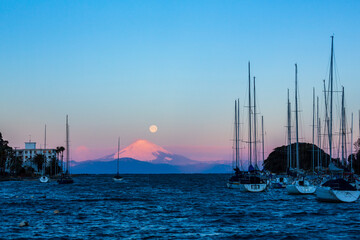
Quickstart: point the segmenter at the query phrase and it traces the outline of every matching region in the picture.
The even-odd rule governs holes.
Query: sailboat
[[[360,191],[359,191],[347,181],[342,177],[329,180],[324,183],[317,189],[316,194],[317,199],[321,201],[332,202],[342,202],[347,203],[354,202],[358,199],[360,195]],[[332,124],[333,120],[332,116],[333,110],[333,67],[334,63],[333,42],[334,36],[331,36],[331,48],[330,71],[329,81],[330,83],[330,116],[328,124],[329,151],[330,164],[331,164],[332,154]],[[342,90],[342,110],[341,108],[342,116],[342,126],[344,126],[345,117],[344,104],[344,87]]]
[[[291,105],[289,97],[289,89],[287,89],[287,134],[288,140],[287,145],[288,143],[287,152],[287,167],[288,173],[291,173],[292,168],[291,149]],[[286,175],[278,175],[272,182],[271,184],[272,188],[286,188],[286,186],[290,181]]]
[[[39,180],[41,183],[45,183],[49,182],[49,178],[46,176],[45,176],[46,160],[46,124],[45,127],[45,131],[44,146],[44,152],[43,150],[44,156],[43,154],[44,158],[42,159],[44,159],[42,167],[42,175]]]
[[[256,143],[254,148],[255,158],[255,168],[252,164],[252,139],[251,122],[254,121],[254,137],[256,142],[256,114],[255,109],[256,111],[255,80],[254,76],[254,119],[251,118],[251,113],[252,109],[251,102],[251,87],[250,66],[250,62],[248,63],[249,81],[249,95],[248,93],[249,101],[249,113],[248,111],[249,117],[249,166],[248,171],[241,180],[239,187],[240,191],[249,192],[261,192],[266,190],[268,186],[268,181],[261,174],[257,165],[257,154]]]
[[[296,179],[293,183],[286,186],[286,187],[288,194],[311,194],[315,193],[316,189],[316,186],[312,185],[309,181],[305,180],[305,179],[304,175],[302,178]],[[296,119],[296,169],[298,173],[300,170],[299,161],[298,130],[298,114],[297,89],[297,64],[295,64],[295,105],[296,111],[295,109]]]
[[[61,175],[61,177],[58,181],[59,184],[69,184],[74,183],[73,179],[70,177],[69,172],[69,137],[69,133],[68,118],[68,114],[66,117],[66,172]]]
[[[241,170],[241,166],[239,164],[240,161],[239,156],[239,142],[240,144],[239,137],[240,133],[239,128],[239,111],[240,107],[239,103],[239,99],[236,101],[235,99],[235,120],[234,124],[235,126],[234,131],[235,129],[234,134],[235,139],[234,144],[233,150],[234,148],[234,175],[230,177],[230,178],[227,183],[227,187],[233,189],[240,188],[240,185],[241,181],[244,177],[244,171]]]
[[[113,179],[115,182],[119,182],[123,180],[123,176],[122,178],[119,174],[119,160],[120,144],[120,136],[118,139],[118,145],[117,160],[117,173],[113,178]]]

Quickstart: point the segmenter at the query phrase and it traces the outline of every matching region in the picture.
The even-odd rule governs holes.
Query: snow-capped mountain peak
[[[173,159],[169,156],[173,155],[172,153],[157,145],[146,140],[141,139],[136,141],[119,152],[119,158],[130,158],[142,161],[150,162],[157,159],[161,155],[169,155],[164,159],[168,161],[172,160]],[[118,155],[117,151],[113,156],[114,159],[117,159]]]

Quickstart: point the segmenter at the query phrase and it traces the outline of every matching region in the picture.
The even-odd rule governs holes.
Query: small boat
[[[240,131],[239,122],[240,124],[239,107],[240,109],[239,100],[235,102],[235,139],[234,143],[236,168],[234,168],[236,174],[230,178],[227,184],[227,188],[234,188],[238,189],[243,192],[262,192],[266,190],[269,184],[269,182],[265,176],[261,173],[257,165],[256,130],[256,114],[255,80],[254,76],[254,83],[253,87],[254,93],[254,105],[252,106],[251,102],[251,88],[250,65],[250,61],[248,64],[249,89],[248,96],[249,110],[248,114],[249,120],[249,142],[248,140],[249,148],[249,166],[248,171],[240,171],[241,166],[239,166],[240,159],[239,158],[239,141]],[[252,164],[252,151],[254,151],[254,167]],[[254,121],[254,133],[251,129],[252,121]],[[252,119],[252,107],[254,114],[254,119]],[[252,135],[254,135],[254,141],[252,141]],[[254,149],[252,149],[252,143],[254,143]]]
[[[344,179],[344,170],[335,166],[334,163],[330,162],[328,167],[328,168],[332,175],[339,175],[341,176],[334,179],[329,180],[324,183],[318,188],[316,192],[316,196],[319,201],[336,202],[340,202],[349,203],[354,202],[360,197],[360,193],[355,186],[351,185],[348,181]],[[343,166],[346,166],[346,163],[344,155],[344,136],[346,132],[345,129],[345,117],[344,94],[344,87],[342,87],[342,95],[341,118],[342,146],[342,160]],[[330,91],[330,104],[333,100],[333,91],[332,87],[333,83],[333,65],[334,61],[333,44],[333,36],[331,36],[331,50],[330,71],[329,82],[331,86]],[[329,157],[331,162],[332,157],[332,128],[333,122],[332,105],[330,105],[330,116],[328,126],[329,131],[328,135],[329,139]]]
[[[326,182],[316,190],[316,196],[319,201],[334,202],[342,202],[349,203],[354,202],[358,199],[360,195],[360,191],[359,191],[345,180],[343,178],[339,178],[334,180],[330,180]]]
[[[113,179],[115,182],[119,182],[123,180],[123,177],[122,176],[118,176],[116,174],[113,178]]]
[[[316,190],[316,186],[315,186],[308,181],[303,177],[302,178],[302,179],[295,180],[292,184],[287,185],[286,187],[288,194],[314,194]],[[296,156],[295,154],[296,160],[296,172],[299,173],[300,171],[299,154],[299,150],[298,129],[298,99],[297,94],[298,96],[297,81],[297,64],[295,64],[295,113],[296,141]]]
[[[314,194],[317,188],[317,187],[313,185],[308,181],[303,178],[304,179],[294,181],[292,184],[286,186],[286,188],[288,192],[288,194],[294,195],[301,194]]]
[[[49,178],[45,176],[46,160],[46,156],[44,153],[43,157],[42,171],[42,175],[39,180],[42,183],[47,183],[49,182]],[[46,151],[46,124],[45,126],[45,131],[44,146],[44,152]]]
[[[69,172],[69,137],[69,131],[68,120],[68,116],[66,116],[66,172],[60,176],[62,177],[56,181],[60,184],[70,184],[74,183],[74,180],[70,177]]]
[[[113,179],[115,182],[119,182],[123,180],[123,177],[119,175],[119,160],[120,144],[120,136],[118,139],[118,151],[117,166],[117,173],[113,178]]]
[[[289,182],[288,183],[288,178],[283,176],[279,176],[275,178],[276,179],[271,182],[271,187],[277,189],[286,188],[286,187]]]
[[[249,174],[245,175],[245,176],[242,180],[240,186],[240,191],[245,192],[262,192],[266,190],[268,186],[269,185],[267,180],[262,177],[258,172],[250,172],[249,170]],[[249,168],[252,167],[251,164]]]
[[[45,176],[41,176],[39,180],[41,183],[45,183],[49,182],[49,178]]]
[[[240,188],[241,178],[242,180],[244,176],[244,172],[240,170],[239,157],[239,138],[240,134],[239,127],[239,107],[240,109],[239,103],[239,99],[235,100],[235,120],[234,125],[235,123],[234,130],[234,137],[235,139],[233,149],[234,149],[233,160],[233,164],[235,165],[233,169],[234,171],[234,175],[230,177],[230,178],[227,183],[227,187],[231,189],[236,189]]]
[[[58,184],[70,184],[74,183],[74,180],[67,174],[63,174],[60,179],[57,180]]]
[[[238,167],[234,168],[235,174],[236,175],[231,176],[227,183],[227,187],[231,189],[237,189],[241,188],[241,184],[242,178],[243,180],[245,176],[245,172],[241,171],[240,170]]]

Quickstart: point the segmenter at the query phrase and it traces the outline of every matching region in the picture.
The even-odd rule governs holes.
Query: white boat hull
[[[329,187],[318,187],[316,194],[317,199],[321,201],[332,202],[340,202],[349,203],[354,202],[358,199],[360,195],[360,191],[342,190],[334,190]]]
[[[116,182],[120,182],[124,179],[122,178],[114,178],[112,179]]]
[[[228,182],[227,185],[228,188],[233,189],[238,189],[243,192],[261,192],[266,190],[267,186],[268,185],[264,183],[258,184],[242,184],[239,182]]]
[[[311,185],[309,186],[302,186],[294,184],[290,184],[292,185],[287,185],[286,188],[288,192],[288,194],[294,195],[305,194],[314,194],[316,190],[316,187]]]
[[[39,179],[41,183],[45,183],[49,182],[49,178],[45,176],[41,176],[43,177],[39,177],[41,178]]]
[[[245,192],[261,192],[266,190],[267,186],[267,184],[265,183],[261,183],[259,184],[240,184],[240,191]]]

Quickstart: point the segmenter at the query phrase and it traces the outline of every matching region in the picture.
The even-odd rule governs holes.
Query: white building
[[[23,166],[29,166],[37,170],[37,166],[33,165],[32,159],[37,155],[45,155],[45,157],[47,165],[49,165],[50,160],[54,157],[56,158],[56,149],[36,149],[36,142],[32,142],[28,141],[30,142],[25,142],[25,148],[23,149],[15,149],[15,156],[19,156],[22,157],[23,162]]]

